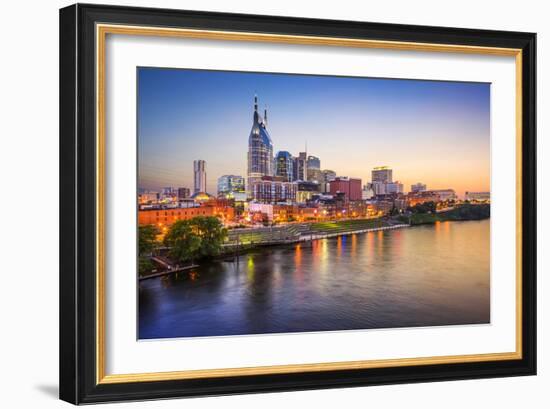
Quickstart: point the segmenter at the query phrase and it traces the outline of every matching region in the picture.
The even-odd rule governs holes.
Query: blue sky
[[[296,155],[303,150],[307,140],[308,154],[320,157],[322,168],[335,170],[338,175],[363,178],[363,183],[370,181],[371,167],[385,165],[394,168],[394,179],[405,183],[405,190],[418,181],[428,184],[428,188],[455,188],[461,196],[465,191],[490,190],[490,84],[474,83],[256,73],[154,68],[138,68],[138,111],[139,187],[154,190],[167,186],[192,188],[193,159],[202,159],[207,161],[207,191],[215,193],[217,178],[224,174],[246,175],[247,142],[252,122],[254,93],[258,95],[261,113],[266,105],[268,110],[268,129],[273,141],[274,151],[287,150]]]

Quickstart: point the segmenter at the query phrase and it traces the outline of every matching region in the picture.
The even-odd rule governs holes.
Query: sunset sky
[[[215,195],[217,177],[226,174],[246,175],[248,137],[252,124],[254,94],[257,93],[262,115],[266,104],[268,111],[268,130],[272,139],[274,152],[285,149],[296,156],[307,145],[308,154],[321,158],[321,168],[334,170],[339,176],[360,177],[364,185],[370,181],[372,167],[384,165],[392,167],[394,179],[403,183],[406,193],[415,182],[427,183],[429,189],[454,188],[461,198],[465,191],[490,191],[490,83],[474,83],[253,73],[174,69],[139,68],[138,73],[138,110],[139,188],[157,191],[166,186],[193,188],[193,159],[204,159],[207,163],[207,191]]]

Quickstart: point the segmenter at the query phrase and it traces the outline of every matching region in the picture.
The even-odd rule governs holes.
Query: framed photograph
[[[60,311],[60,399],[77,404],[86,403],[526,375],[536,374],[535,33],[526,33],[92,5],[74,5],[60,10]]]

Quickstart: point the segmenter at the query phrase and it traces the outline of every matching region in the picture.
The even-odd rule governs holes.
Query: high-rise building
[[[415,193],[418,192],[426,191],[427,189],[427,185],[419,182],[418,183],[411,185],[411,192]]]
[[[294,159],[290,153],[286,151],[280,151],[275,155],[274,166],[274,175],[280,177],[284,178],[288,182],[292,182],[294,179]]]
[[[194,193],[206,192],[206,161],[202,160],[194,160]]]
[[[294,181],[307,181],[307,152],[299,152],[299,156],[294,158]]]
[[[336,195],[339,193],[343,193],[346,199],[350,201],[362,200],[362,183],[361,179],[356,178],[338,177],[330,183],[330,192],[332,195]]]
[[[217,187],[217,191],[219,196],[226,196],[232,193],[245,193],[245,182],[244,177],[236,175],[224,175],[218,178]]]
[[[320,169],[312,168],[308,168],[307,173],[307,179],[309,182],[313,182],[318,184],[322,184],[324,180],[323,174],[321,170]]]
[[[320,170],[321,168],[320,160],[318,157],[312,156],[308,156],[307,159],[307,165],[308,169],[316,169]]]
[[[296,199],[296,190],[297,186],[296,182],[287,182],[281,177],[277,177],[264,176],[258,180],[254,179],[250,186],[250,193],[253,200],[260,203],[294,202]]]
[[[373,168],[372,173],[372,183],[391,183],[393,182],[392,175],[392,169],[386,166],[379,166],[381,167],[377,167]]]
[[[256,180],[261,180],[262,176],[273,176],[273,147],[271,139],[267,130],[265,121],[258,112],[258,105],[257,96],[254,96],[254,103],[253,123],[249,137],[247,162],[248,166],[247,173],[247,188],[251,197],[251,184]],[[264,117],[267,117],[267,109],[264,113]]]
[[[307,161],[307,181],[313,182],[321,184],[323,181],[323,176],[322,172],[320,168],[320,158],[313,156],[308,156]]]

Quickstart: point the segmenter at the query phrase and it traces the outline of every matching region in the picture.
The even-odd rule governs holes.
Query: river
[[[439,222],[435,224],[361,234],[356,234],[292,245],[264,248],[240,256],[238,261],[201,262],[201,266],[190,272],[142,281],[139,285],[139,339],[183,337],[386,328],[488,323],[490,319],[490,220],[459,222]]]

